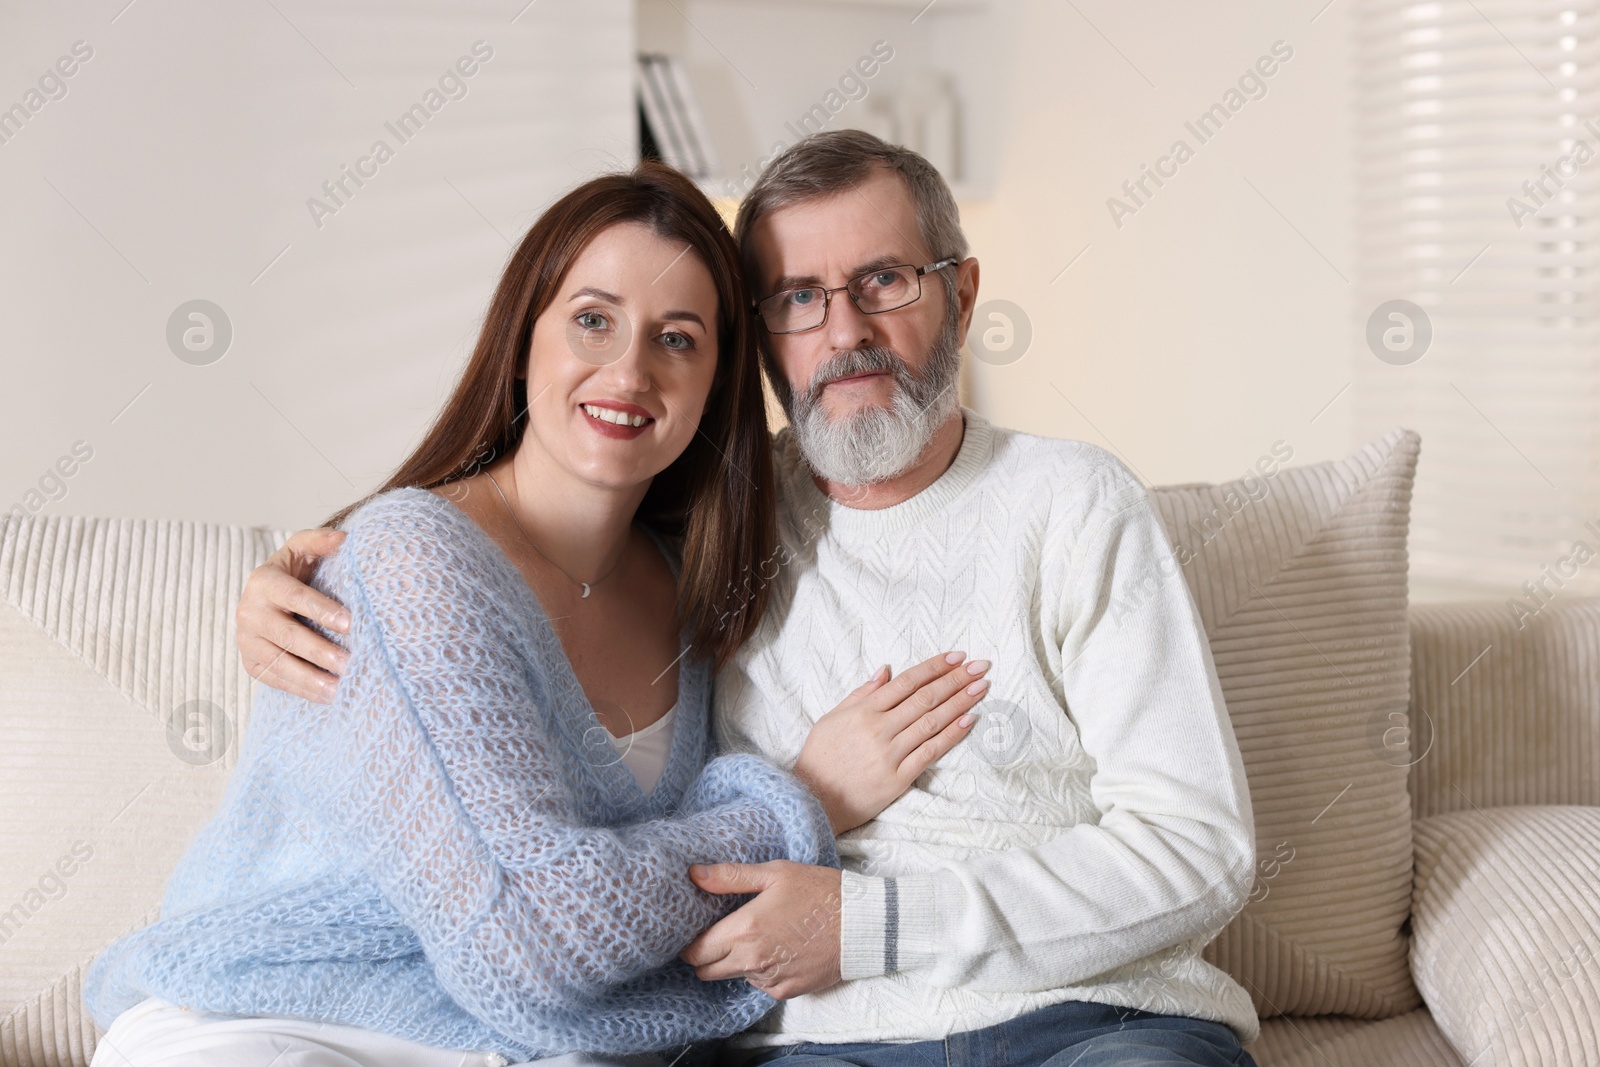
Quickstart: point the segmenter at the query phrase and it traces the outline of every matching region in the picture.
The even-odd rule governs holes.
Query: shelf
[[[736,203],[774,152],[816,129],[874,128],[923,151],[940,166],[959,203],[977,203],[991,198],[1006,130],[1016,27],[1016,0],[861,0],[636,0],[638,50],[673,55],[683,66],[703,111],[720,164],[713,177],[700,181],[703,192],[728,208]],[[930,103],[948,92],[954,126],[944,126]],[[953,150],[938,154],[938,144],[954,145]]]

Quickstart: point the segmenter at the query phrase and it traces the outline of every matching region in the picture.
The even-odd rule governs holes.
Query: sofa
[[[1407,604],[1406,535],[1419,438],[1400,428],[1342,460],[1296,466],[1282,441],[1233,482],[1154,487],[1151,494],[1176,552],[1171,571],[1122,577],[1107,610],[1135,612],[1153,583],[1185,580],[1207,631],[1248,775],[1257,830],[1257,880],[1242,913],[1221,917],[1204,954],[1249,990],[1263,1023],[1250,1049],[1261,1067],[1478,1067],[1489,1064],[1600,1065],[1600,600],[1558,596],[1518,613],[1502,602]],[[252,688],[233,647],[233,608],[248,573],[282,543],[288,531],[195,523],[40,515],[0,523],[0,1066],[86,1065],[100,1035],[80,1003],[83,973],[104,944],[155,918],[166,877],[219,800],[248,722]]]

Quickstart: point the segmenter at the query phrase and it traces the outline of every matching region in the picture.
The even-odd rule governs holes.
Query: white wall
[[[415,442],[459,371],[510,246],[548,201],[580,179],[635,158],[632,0],[520,3],[182,2],[10,3],[0,12],[0,107],[10,107],[79,39],[94,53],[0,151],[0,512],[20,502],[40,513],[156,517],[286,526],[310,524],[374,486]],[[164,336],[173,309],[196,297],[219,304],[233,324],[232,346],[219,361],[200,367],[177,359]],[[384,129],[480,39],[494,54],[407,144]],[[338,213],[316,225],[305,202],[382,137],[395,153]],[[55,501],[28,495],[78,440],[94,451]]]
[[[964,222],[983,266],[980,298],[1006,299],[1025,311],[1034,332],[1030,350],[1004,367],[972,361],[972,391],[978,406],[1002,423],[1042,434],[1082,438],[1114,449],[1151,484],[1236,477],[1280,439],[1293,446],[1295,464],[1342,456],[1351,450],[1349,393],[1322,411],[1351,377],[1352,149],[1348,118],[1351,60],[1350,5],[1311,3],[1116,4],[1105,0],[1030,0],[1015,41],[1011,128],[991,201],[963,206]],[[1204,145],[1185,128],[1280,39],[1294,52],[1266,82],[1266,96],[1248,102]],[[1128,181],[1182,138],[1195,155],[1117,226],[1105,203]]]
[[[0,509],[16,504],[79,439],[95,451],[46,511],[293,525],[312,523],[377,483],[415,441],[460,368],[508,245],[556,193],[595,171],[633,158],[633,4],[624,0],[539,0],[512,23],[518,4],[314,4],[298,0],[236,6],[108,2],[9,7],[0,41],[0,106],[15,99],[79,38],[96,54],[0,153],[0,343],[6,382],[0,431]],[[1345,454],[1351,447],[1348,394],[1317,415],[1351,377],[1351,245],[1349,5],[1313,3],[1118,4],[1107,0],[995,0],[979,15],[971,4],[796,4],[739,0],[644,0],[638,38],[685,55],[726,138],[730,166],[764,154],[786,116],[806,109],[879,37],[897,49],[874,92],[921,65],[961,73],[971,166],[962,215],[983,265],[982,294],[1021,306],[1035,333],[1028,353],[1005,367],[972,362],[971,398],[1003,424],[1113,446],[1150,483],[1233,477],[1282,438],[1302,463]],[[496,49],[462,100],[452,101],[319,231],[304,203],[479,38]],[[197,296],[221,304],[235,325],[233,348],[210,367],[180,363],[163,336],[172,309]],[[1204,146],[1183,128],[1281,38],[1295,56]],[[1183,136],[1196,155],[1118,230],[1104,202]]]
[[[870,91],[893,96],[919,67],[951,73],[961,82],[966,167],[955,183],[967,232],[983,265],[981,299],[1007,300],[1025,313],[1034,335],[1026,355],[1004,366],[969,360],[969,396],[978,407],[1009,426],[1110,445],[1152,483],[1233,478],[1282,439],[1301,463],[1343,456],[1352,450],[1350,393],[1327,405],[1352,377],[1353,192],[1350,122],[1352,49],[1348,4],[1233,2],[1198,5],[1100,0],[990,0],[986,3],[785,3],[738,0],[641,0],[640,43],[682,55],[702,94],[731,175],[794,135],[784,124],[826,94],[846,65],[880,38],[896,50]],[[1265,82],[1266,96],[1248,102],[1204,145],[1185,128],[1280,39],[1294,52]],[[1105,202],[1183,138],[1195,156],[1118,228]],[[855,126],[865,101],[846,105],[833,125]]]

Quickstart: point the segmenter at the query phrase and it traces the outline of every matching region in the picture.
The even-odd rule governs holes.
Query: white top
[[[955,462],[936,482],[909,500],[881,510],[851,509],[820,494],[785,429],[775,440],[780,536],[769,613],[716,681],[715,726],[722,751],[754,751],[792,767],[812,723],[887,662],[898,672],[943,650],[994,661],[973,731],[873,822],[842,835],[841,984],[783,1002],[733,1045],[929,1040],[997,1023],[1057,1002],[1083,1000],[1223,1022],[1248,1043],[1260,1028],[1250,997],[1236,981],[1201,957],[1201,948],[1243,907],[1253,882],[1255,834],[1244,768],[1205,634],[1173,550],[1143,486],[1114,456],[1094,445],[1009,432],[969,410]]]
[[[672,746],[674,720],[677,705],[675,704],[662,718],[632,733],[618,737],[611,734],[611,740],[620,753],[622,760],[634,775],[644,793],[651,793],[660,778]]]
[[[368,1064],[386,1067],[507,1067],[509,1061],[500,1053],[454,1050],[422,1044],[382,1032],[358,1027],[283,1016],[240,1016],[191,1010],[152,996],[119,1014],[99,1044],[90,1067],[125,1067],[158,1063],[166,1067],[212,1067],[216,1064],[289,1062],[327,1064]],[[578,1052],[521,1062],[515,1067],[662,1067],[667,1059],[651,1054],[607,1056]],[[284,1060],[284,1050],[292,1045],[295,1054]]]

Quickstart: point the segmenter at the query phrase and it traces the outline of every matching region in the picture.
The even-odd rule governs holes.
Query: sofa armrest
[[[1412,661],[1410,728],[1410,789],[1416,818],[1459,810],[1533,804],[1600,804],[1600,598],[1572,598],[1550,601],[1535,613],[1532,600],[1412,605],[1409,614]]]
[[[1528,806],[1457,812],[1419,820],[1414,825],[1416,869],[1413,891],[1411,963],[1415,981],[1438,1027],[1465,1063],[1508,1065],[1596,1062],[1600,1055],[1600,807]]]

